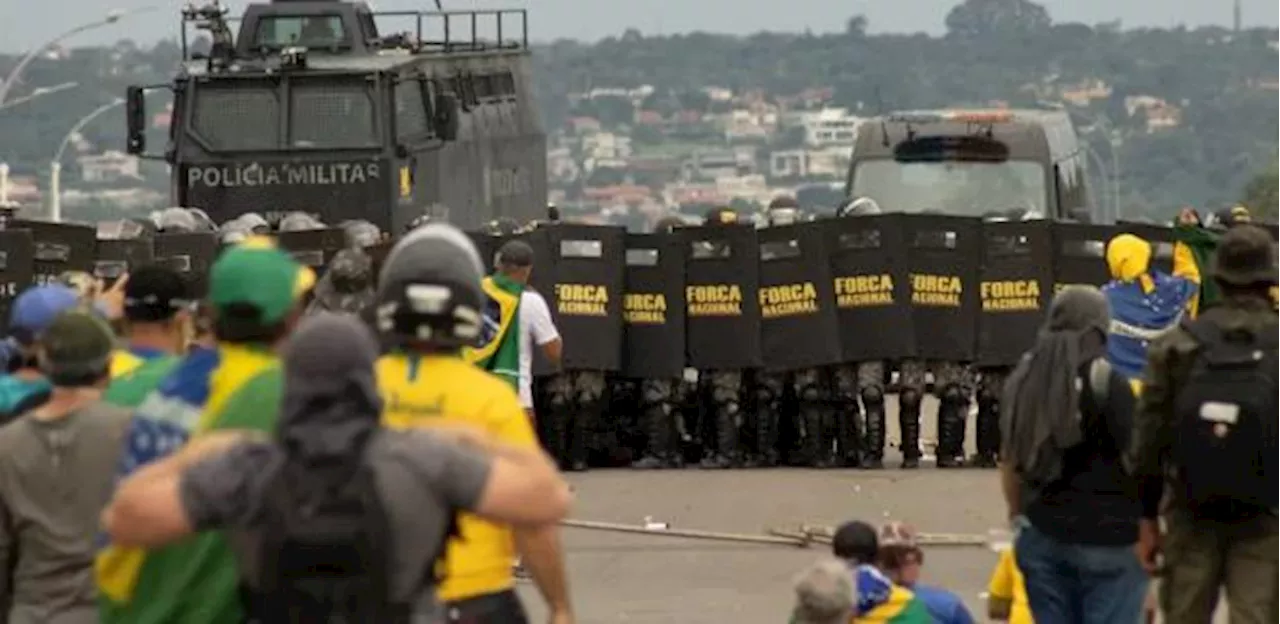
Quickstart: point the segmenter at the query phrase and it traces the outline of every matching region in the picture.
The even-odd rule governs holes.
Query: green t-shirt
[[[126,374],[111,381],[103,397],[105,402],[123,407],[132,408],[138,407],[151,391],[155,390],[180,360],[178,356],[167,355],[148,359],[138,367]]]

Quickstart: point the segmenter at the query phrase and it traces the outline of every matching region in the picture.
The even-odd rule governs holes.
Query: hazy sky
[[[531,36],[538,40],[565,37],[594,40],[634,27],[645,33],[671,34],[696,30],[741,34],[765,30],[799,31],[808,28],[816,32],[839,30],[849,16],[860,12],[868,17],[872,32],[942,32],[945,14],[960,0],[441,0],[446,9],[509,7],[529,7]],[[0,51],[13,53],[37,45],[75,26],[99,18],[112,9],[156,5],[157,10],[73,38],[69,44],[97,44],[127,37],[146,43],[175,35],[182,0],[0,0]],[[1126,27],[1140,26],[1207,25],[1231,25],[1232,0],[1041,0],[1056,21],[1095,23],[1120,19]],[[1280,8],[1275,0],[1241,0],[1244,25],[1278,26]],[[430,9],[434,0],[375,0],[369,3],[382,10]],[[249,2],[229,0],[225,3],[236,13]]]

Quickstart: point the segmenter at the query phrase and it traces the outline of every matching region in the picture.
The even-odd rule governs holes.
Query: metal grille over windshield
[[[374,114],[373,102],[367,86],[362,83],[360,85],[294,84],[291,89],[292,104],[290,136],[291,146],[301,148],[360,148],[378,145]]]
[[[234,81],[223,84],[204,83],[197,88],[197,102],[193,116],[193,128],[212,150],[268,150],[277,148],[281,120],[278,95],[274,88]]]

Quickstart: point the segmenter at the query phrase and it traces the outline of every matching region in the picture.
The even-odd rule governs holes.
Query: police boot
[[[702,461],[701,467],[707,469],[722,469],[735,468],[741,465],[741,454],[739,428],[739,409],[736,401],[730,401],[715,407],[715,447],[713,453]]]
[[[902,469],[918,469],[920,456],[919,442],[920,428],[921,395],[912,389],[900,393],[899,421],[901,436],[900,448],[903,454]]]
[[[637,469],[660,469],[670,467],[669,458],[671,454],[672,438],[669,423],[669,408],[666,404],[647,405],[642,416],[644,429],[647,437],[647,448],[643,457],[639,460],[632,463],[631,467]]]
[[[936,464],[938,468],[954,468],[963,466],[963,449],[968,402],[961,389],[952,386],[945,389],[941,398],[937,422],[938,445],[936,451]]]
[[[757,431],[757,467],[776,467],[779,463],[778,443],[780,414],[778,403],[771,403],[758,410]]]
[[[978,406],[975,428],[977,452],[971,462],[971,467],[984,468],[994,468],[996,464],[1000,436],[999,427],[999,402],[992,392],[984,392],[979,394],[977,402]]]
[[[866,469],[878,469],[883,468],[883,456],[886,433],[886,421],[884,400],[882,392],[879,388],[868,388],[861,391],[861,396],[865,411],[865,437],[861,451],[862,467]]]
[[[800,417],[804,426],[804,452],[806,464],[813,468],[826,468],[831,466],[831,444],[823,412],[811,405],[802,405],[800,409]]]
[[[569,420],[567,433],[568,471],[580,472],[588,469],[587,457],[588,453],[588,441],[590,434],[589,420],[587,410],[580,408],[574,410]]]
[[[839,464],[844,467],[859,467],[861,463],[862,439],[862,415],[857,402],[840,401],[830,412],[835,420],[835,425]]]

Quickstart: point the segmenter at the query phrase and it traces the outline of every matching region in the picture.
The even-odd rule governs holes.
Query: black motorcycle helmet
[[[430,223],[407,233],[388,253],[378,280],[375,327],[385,341],[394,344],[414,343],[442,349],[455,349],[476,343],[484,326],[484,296],[481,288],[484,266],[474,244],[460,229],[443,223]]]

